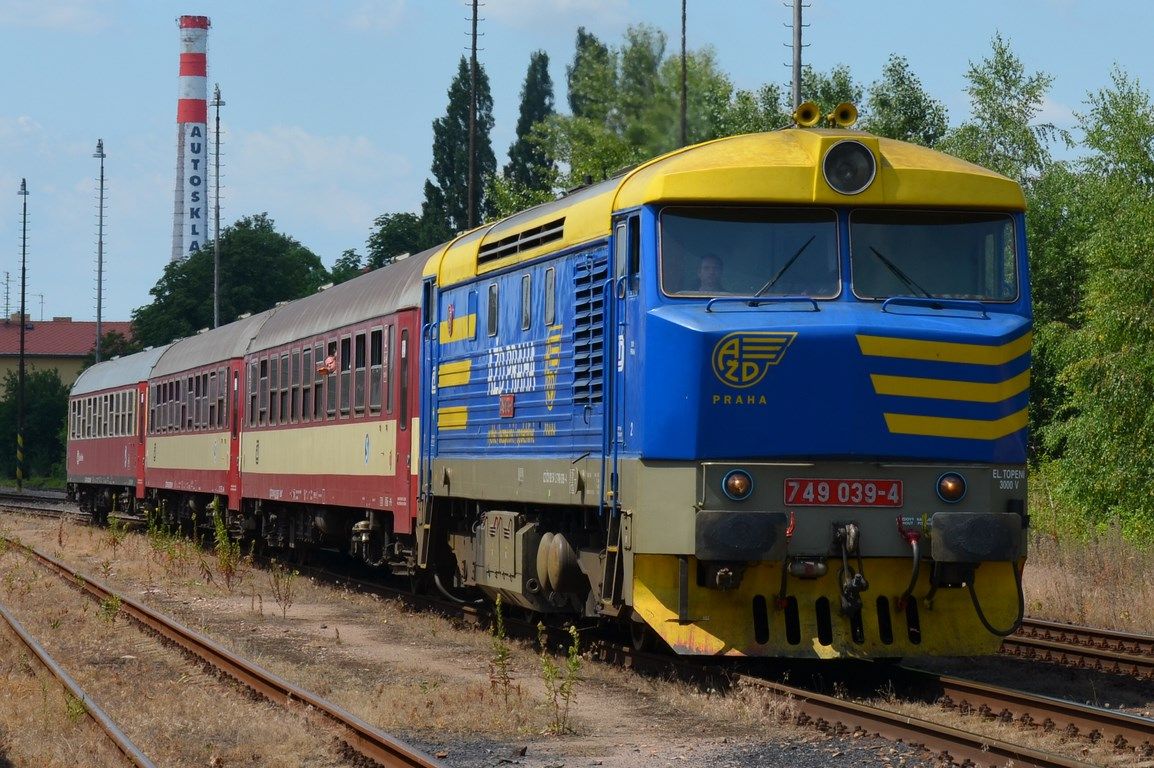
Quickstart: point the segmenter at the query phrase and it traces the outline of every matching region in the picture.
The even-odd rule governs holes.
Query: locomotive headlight
[[[753,485],[751,476],[745,470],[735,469],[727,473],[722,482],[722,487],[723,491],[728,498],[737,501],[743,500],[751,494]]]
[[[936,490],[939,498],[948,503],[955,503],[961,500],[965,496],[966,490],[966,481],[961,475],[955,472],[949,472],[942,475],[938,478]]]
[[[847,140],[834,144],[826,153],[822,168],[827,183],[837,192],[847,195],[857,194],[867,189],[874,179],[876,172],[876,163],[873,155],[869,149],[859,141]]]

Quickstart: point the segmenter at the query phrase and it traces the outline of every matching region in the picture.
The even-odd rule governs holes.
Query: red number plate
[[[786,478],[784,488],[785,504],[797,506],[896,507],[903,506],[903,486],[900,480],[833,479],[829,478]]]

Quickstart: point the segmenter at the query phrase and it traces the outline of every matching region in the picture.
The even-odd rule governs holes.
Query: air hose
[[[1025,604],[1021,573],[1014,561],[1009,563],[1013,571],[1016,585],[1018,601],[1018,615],[1008,630],[999,630],[991,625],[982,611],[977,597],[973,580],[967,582],[968,590],[977,615],[982,624],[990,633],[1002,637],[1006,637],[1016,632],[1020,627],[1024,619]]]

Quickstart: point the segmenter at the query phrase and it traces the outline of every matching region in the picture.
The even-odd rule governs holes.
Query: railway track
[[[630,647],[600,640],[587,645],[595,656],[644,670],[649,666],[664,675],[675,665],[687,679],[715,676],[768,689],[790,702],[793,719],[799,724],[835,734],[868,733],[922,747],[942,761],[965,765],[1051,766],[1065,768],[1079,768],[1090,763],[969,732],[839,696],[830,696],[816,688],[780,683],[750,672],[735,672],[735,667],[634,653]],[[1055,732],[1093,744],[1106,745],[1119,754],[1132,755],[1135,761],[1154,757],[1154,720],[1050,698],[910,669],[886,667],[886,674],[901,673],[901,697],[939,705],[951,711],[1046,732]],[[1154,647],[1153,638],[1077,628],[1054,623],[1028,621],[1024,633],[1043,634],[1047,643],[1069,643],[1111,654],[1145,655]],[[459,614],[465,621],[487,623],[483,608],[438,603],[436,610]],[[289,694],[279,686],[262,693],[272,699],[283,701],[289,696],[312,703],[304,693]],[[348,576],[335,579],[350,584]]]
[[[1039,661],[1133,677],[1144,680],[1154,680],[1154,637],[1027,618],[1020,631],[1004,640],[1002,648],[1003,654],[1033,661]]]
[[[21,543],[9,541],[10,546],[17,547],[28,556],[101,603],[114,599],[118,601],[120,611],[139,624],[198,659],[271,701],[282,706],[304,704],[343,730],[342,739],[348,747],[359,755],[387,768],[445,768],[440,761],[383,732],[332,703],[292,684],[236,655],[202,635],[123,595],[118,595],[99,583],[75,572],[65,564]]]
[[[4,606],[0,604],[0,617],[39,661],[61,684],[75,700],[82,703],[86,715],[103,731],[110,741],[130,763],[138,768],[154,768],[154,764],[144,754],[121,730],[114,721],[95,701],[23,626]]]

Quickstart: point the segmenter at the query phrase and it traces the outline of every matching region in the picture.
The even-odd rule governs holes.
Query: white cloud
[[[0,27],[93,30],[107,26],[108,6],[107,0],[0,0]]]
[[[383,150],[364,136],[323,136],[310,133],[297,126],[279,126],[264,130],[222,135],[221,203],[228,213],[221,213],[224,222],[267,210],[281,231],[299,239],[329,262],[345,247],[361,247],[370,230],[372,220],[387,210],[407,208],[403,201],[385,199],[385,189],[397,187],[396,178],[407,180],[402,188],[410,186],[415,172],[407,157]]]
[[[400,27],[402,21],[406,11],[406,0],[362,0],[353,11],[347,15],[346,22],[349,27],[359,31],[388,33]]]
[[[629,7],[620,0],[485,0],[480,9],[480,16],[516,27],[525,28],[536,28],[545,25],[551,28],[562,27],[578,23],[588,26],[595,26],[602,23],[614,25],[624,22],[629,16]],[[461,2],[467,18],[470,12],[466,3]]]

